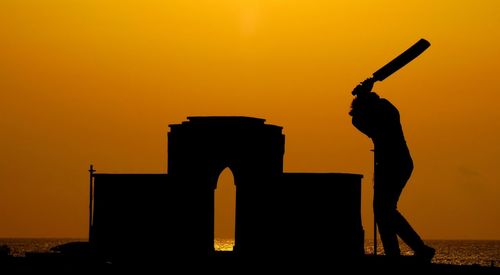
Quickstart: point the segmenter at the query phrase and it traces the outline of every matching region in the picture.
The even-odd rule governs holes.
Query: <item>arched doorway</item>
[[[214,195],[214,249],[217,251],[232,251],[234,246],[235,236],[236,197],[236,187],[233,174],[230,168],[225,168],[219,175]]]

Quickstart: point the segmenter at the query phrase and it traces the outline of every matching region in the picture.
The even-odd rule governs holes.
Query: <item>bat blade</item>
[[[426,39],[421,39],[401,54],[388,63],[373,74],[373,79],[376,81],[382,81],[403,67],[417,57],[427,49],[431,45]]]

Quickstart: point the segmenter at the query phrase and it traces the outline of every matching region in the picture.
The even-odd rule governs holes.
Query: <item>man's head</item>
[[[351,104],[351,109],[349,113],[349,115],[354,116],[361,116],[370,115],[374,110],[374,109],[380,100],[380,99],[379,95],[374,92],[369,92],[367,93],[361,93],[356,96],[353,100]]]

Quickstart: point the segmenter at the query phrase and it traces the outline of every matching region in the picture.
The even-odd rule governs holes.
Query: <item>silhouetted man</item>
[[[379,230],[385,253],[389,256],[400,256],[398,236],[414,251],[417,257],[430,261],[435,253],[434,249],[426,245],[415,231],[397,209],[397,203],[401,193],[413,170],[413,162],[404,137],[397,108],[387,100],[379,97],[376,93],[371,92],[374,83],[373,79],[369,78],[357,86],[352,93],[356,96],[352,103],[350,113],[353,125],[364,134],[371,138],[374,144],[375,158],[374,198],[373,203],[375,217]]]

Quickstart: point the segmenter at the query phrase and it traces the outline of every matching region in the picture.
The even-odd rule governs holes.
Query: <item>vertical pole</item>
[[[374,218],[374,254],[376,257],[377,253],[377,223],[375,217]]]
[[[94,172],[97,171],[93,169],[93,165],[91,163],[90,167],[89,172],[90,175],[89,186],[89,226],[89,242],[91,242],[93,238],[92,235],[92,228],[93,222],[92,224],[93,214],[93,182]]]
[[[375,211],[373,212],[374,214],[373,218],[374,220],[374,256],[378,255],[377,254],[377,221],[375,213]],[[375,149],[370,150],[372,151],[374,155],[373,160],[374,165],[373,166],[373,185],[375,188],[375,169],[376,165],[375,156]],[[375,193],[375,190],[374,191]]]

